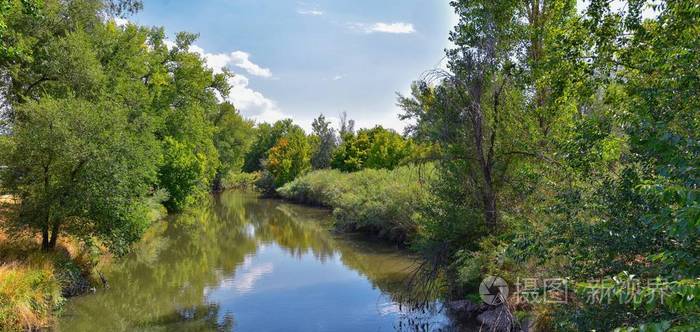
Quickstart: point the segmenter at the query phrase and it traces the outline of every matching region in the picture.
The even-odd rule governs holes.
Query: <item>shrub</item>
[[[296,202],[332,208],[337,227],[344,230],[369,232],[402,244],[410,242],[419,230],[420,207],[427,202],[428,194],[427,182],[432,175],[433,166],[403,166],[394,170],[376,169],[367,169],[353,173],[344,173],[337,170],[320,170],[309,173],[289,183],[277,191],[282,197]]]

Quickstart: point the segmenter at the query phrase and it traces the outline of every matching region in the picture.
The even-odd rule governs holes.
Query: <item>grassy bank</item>
[[[70,239],[61,240],[54,252],[41,252],[39,240],[35,236],[26,235],[9,237],[0,231],[0,331],[16,331],[35,330],[49,327],[54,323],[55,317],[66,297],[86,292],[96,280],[93,270],[95,259],[78,242]]]
[[[403,166],[393,170],[382,170],[368,169],[351,173],[346,173],[335,170],[322,170],[314,171],[296,179],[276,191],[285,199],[304,204],[332,208],[337,228],[347,231],[363,231],[402,244],[410,243],[419,231],[420,207],[428,198],[427,182],[433,174],[433,168],[428,165],[422,166]]]
[[[66,235],[59,238],[56,248],[48,252],[41,250],[40,237],[27,230],[8,231],[9,222],[12,215],[11,210],[18,204],[9,196],[0,196],[0,331],[29,331],[46,329],[53,326],[64,302],[69,297],[83,294],[101,285],[98,271],[111,262],[112,256],[105,247],[95,243],[88,245],[74,237]],[[149,201],[149,220],[160,220],[166,213],[158,194]]]

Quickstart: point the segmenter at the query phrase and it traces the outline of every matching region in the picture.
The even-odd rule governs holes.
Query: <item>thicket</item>
[[[284,198],[299,203],[332,208],[336,227],[345,231],[358,231],[367,233],[408,246],[420,234],[420,208],[428,203],[428,191],[426,187],[435,174],[430,164],[422,166],[402,166],[393,170],[381,169],[369,169],[348,173],[337,170],[320,170],[309,173],[296,179],[276,191]]]
[[[700,4],[690,1],[623,1],[621,9],[613,9],[609,1],[592,1],[579,13],[576,1],[451,1],[460,21],[449,36],[456,46],[446,52],[448,70],[431,71],[413,85],[412,95],[398,98],[406,117],[417,121],[408,128],[414,140],[437,146],[436,167],[439,174],[430,189],[435,198],[423,211],[426,235],[420,249],[440,269],[447,271],[456,296],[466,296],[487,275],[501,275],[513,286],[524,279],[539,281],[527,290],[542,296],[553,293],[542,281],[552,278],[568,280],[570,295],[562,305],[533,302],[514,307],[535,309],[539,328],[543,330],[607,330],[618,329],[693,330],[699,328],[698,299],[700,244],[700,200],[698,169],[700,158],[700,132],[698,63]],[[648,297],[660,288],[670,296],[664,300]],[[607,292],[610,296],[596,303],[595,292]],[[523,299],[523,293],[510,297],[511,303]],[[602,286],[591,280],[607,280]]]

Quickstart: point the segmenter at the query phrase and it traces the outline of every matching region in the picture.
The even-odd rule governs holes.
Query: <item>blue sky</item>
[[[400,131],[404,125],[397,119],[396,92],[407,93],[411,82],[426,70],[439,66],[448,45],[448,33],[457,20],[446,0],[329,0],[307,1],[277,0],[205,0],[199,1],[145,0],[143,11],[129,19],[139,24],[164,27],[171,38],[177,31],[187,31],[201,34],[193,50],[200,52],[215,71],[227,66],[238,76],[232,80],[235,87],[229,97],[244,115],[260,121],[273,121],[288,116],[308,130],[312,119],[322,113],[335,121],[341,111],[346,111],[359,127],[371,127],[377,123]]]

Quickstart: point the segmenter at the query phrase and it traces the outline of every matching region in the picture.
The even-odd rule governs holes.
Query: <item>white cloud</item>
[[[361,23],[351,23],[350,26],[353,29],[361,31],[368,34],[375,33],[405,34],[415,33],[416,31],[412,23],[397,22],[393,23],[378,22],[373,24]]]
[[[344,77],[344,75],[337,75],[332,78],[333,81],[337,81],[343,79]]]
[[[271,71],[267,68],[263,68],[254,63],[249,60],[250,54],[242,51],[235,51],[230,54],[230,61],[236,66],[246,70],[249,74],[257,76],[266,77],[271,77],[272,75]]]
[[[229,79],[229,83],[232,87],[229,96],[228,96],[232,103],[247,116],[253,119],[257,122],[272,122],[286,118],[275,102],[265,96],[260,92],[254,90],[249,87],[249,82],[248,78],[239,74]]]
[[[114,21],[117,26],[122,27],[127,25],[130,23],[129,20],[123,18],[117,17],[113,17]]]
[[[236,51],[229,53],[206,53],[201,47],[194,45],[190,46],[190,51],[200,54],[205,60],[209,66],[211,68],[217,73],[222,72],[224,68],[230,64],[245,70],[248,74],[268,78],[273,77],[270,69],[262,67],[250,61],[250,54],[242,51]]]
[[[371,31],[376,32],[390,33],[399,34],[403,34],[414,33],[415,30],[412,24],[399,22],[395,23],[386,23],[380,22],[373,25],[372,24]]]
[[[244,116],[253,119],[257,122],[272,122],[289,117],[284,114],[277,105],[276,102],[268,98],[262,93],[251,88],[250,81],[246,76],[234,72],[234,76],[229,78],[228,82],[231,86],[231,91],[227,97]],[[272,77],[270,69],[263,68],[254,63],[249,60],[251,54],[240,51],[236,51],[229,53],[208,53],[202,48],[196,45],[191,45],[189,50],[199,54],[204,60],[207,66],[212,69],[215,73],[221,73],[226,68],[231,65],[244,69],[248,73],[256,76],[267,77]],[[171,41],[165,39],[164,43],[170,49],[176,45]]]
[[[324,12],[320,10],[313,10],[303,9],[299,9],[298,8],[297,13],[303,15],[320,16],[324,15]]]
[[[232,280],[224,280],[221,285],[222,288],[233,289],[239,293],[246,293],[252,290],[258,280],[268,274],[273,272],[274,268],[273,264],[269,262],[247,268],[246,267],[244,272],[237,276]]]

